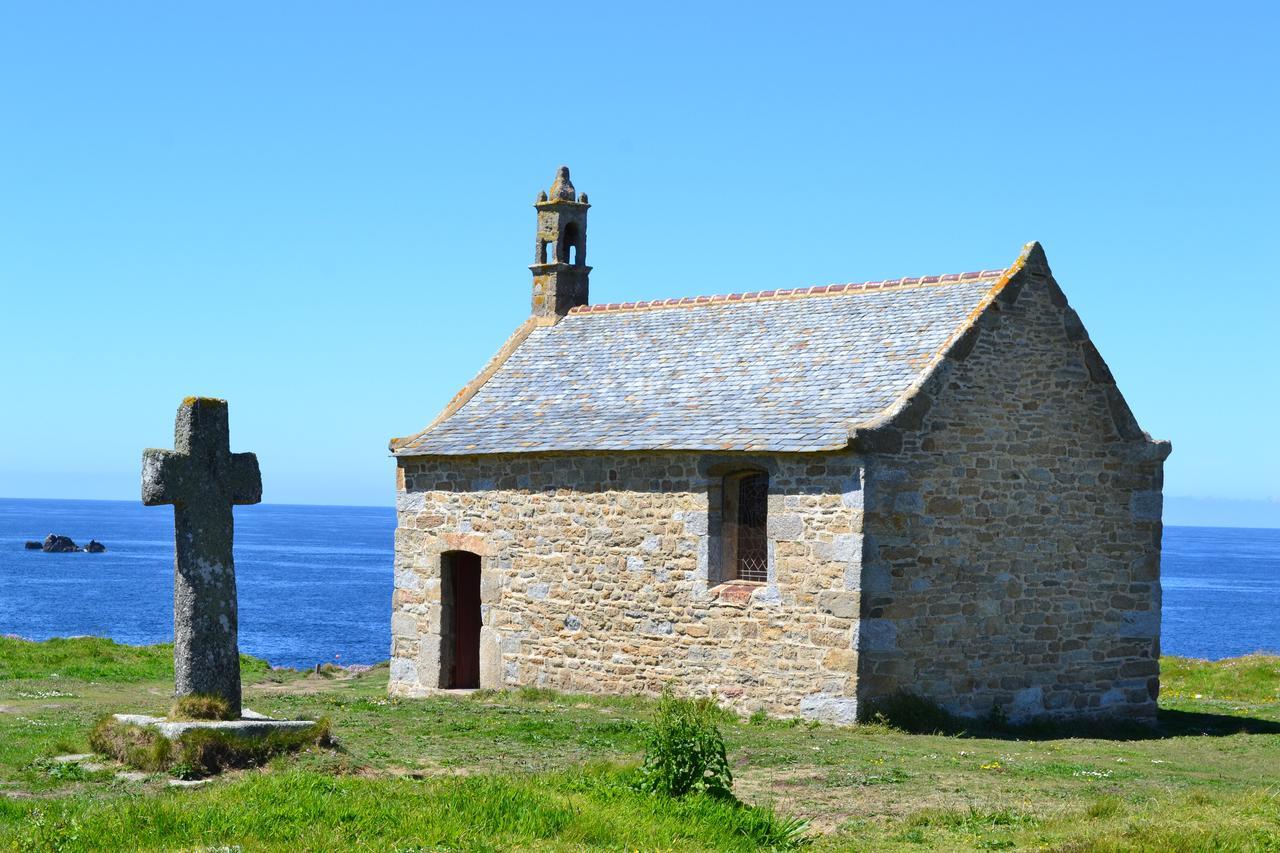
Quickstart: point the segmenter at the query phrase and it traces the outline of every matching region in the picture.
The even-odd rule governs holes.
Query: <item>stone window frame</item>
[[[748,456],[737,458],[714,457],[701,460],[698,473],[705,479],[706,509],[695,525],[687,525],[698,537],[698,568],[695,586],[695,597],[702,599],[722,598],[744,600],[748,598],[757,602],[776,604],[781,601],[778,585],[776,559],[776,538],[770,526],[766,526],[767,569],[765,582],[724,577],[722,563],[724,555],[723,530],[724,487],[726,483],[744,474],[762,473],[767,475],[769,482],[767,513],[770,519],[783,510],[782,496],[774,492],[774,482],[778,474],[778,464],[773,458]]]
[[[765,518],[760,533],[766,537],[766,552],[767,548],[767,496],[770,479],[767,471],[750,468],[727,474],[720,478],[720,502],[718,547],[720,558],[712,568],[718,568],[718,578],[721,582],[740,581],[746,582],[767,583],[767,568],[763,571],[765,578],[743,576],[751,572],[746,562],[757,554],[743,555],[743,534],[741,522],[746,484],[749,480],[764,479],[766,496],[765,501]]]

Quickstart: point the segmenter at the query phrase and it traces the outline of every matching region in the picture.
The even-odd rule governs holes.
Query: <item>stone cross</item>
[[[217,399],[190,397],[182,402],[176,416],[174,450],[146,449],[143,454],[142,501],[147,506],[173,504],[175,522],[175,579],[174,598],[175,694],[182,697],[191,693],[224,697],[237,719],[241,712],[241,690],[237,630],[237,599],[232,550],[234,504],[254,504],[261,501],[261,477],[254,453],[230,453],[227,401]]]

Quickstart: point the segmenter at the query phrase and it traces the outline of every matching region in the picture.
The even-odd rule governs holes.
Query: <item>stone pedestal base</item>
[[[213,730],[248,739],[263,738],[274,732],[284,732],[302,730],[314,725],[314,721],[302,720],[277,720],[245,709],[239,720],[188,720],[176,721],[165,718],[138,714],[115,714],[114,719],[123,724],[152,728],[168,739],[175,740],[190,730]]]

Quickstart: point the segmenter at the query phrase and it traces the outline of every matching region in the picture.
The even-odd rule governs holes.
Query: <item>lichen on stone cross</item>
[[[254,453],[230,453],[227,404],[224,400],[190,397],[183,401],[176,416],[174,450],[148,449],[143,453],[142,500],[146,506],[174,505],[175,538],[174,641],[176,695],[214,695],[224,698],[237,718],[241,711],[236,586],[233,559],[233,505],[260,503],[262,487],[258,463]]]

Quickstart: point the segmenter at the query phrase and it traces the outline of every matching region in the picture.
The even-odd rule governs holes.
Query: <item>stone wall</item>
[[[685,695],[713,695],[745,712],[762,707],[773,713],[852,723],[856,715],[856,626],[861,549],[862,497],[860,460],[850,453],[749,459],[724,455],[662,454],[401,458],[392,627],[391,695],[418,696],[441,688],[441,554],[454,549],[481,554],[481,686],[495,688],[534,685],[570,691],[654,694],[669,684]],[[718,582],[719,486],[724,476],[748,467],[770,473],[768,582]]]
[[[1113,714],[1153,719],[1158,688],[1162,463],[1170,446],[1150,441],[1136,426],[1109,373],[1034,246],[1026,265],[979,320],[976,332],[960,340],[911,407],[885,435],[874,436],[881,451],[867,456],[859,678],[864,710],[871,699],[903,689],[922,694],[961,714],[986,715],[997,704],[1013,719],[1045,715]]]

